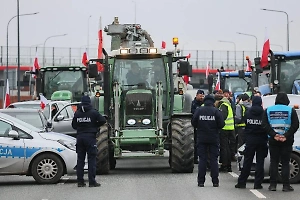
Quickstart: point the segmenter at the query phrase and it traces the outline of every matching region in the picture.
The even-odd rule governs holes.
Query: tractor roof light
[[[179,43],[178,37],[173,37],[173,38],[172,42],[173,40],[173,45],[178,45]]]
[[[120,54],[128,54],[128,49],[120,49]]]
[[[149,53],[157,53],[157,48],[150,48],[149,51]]]

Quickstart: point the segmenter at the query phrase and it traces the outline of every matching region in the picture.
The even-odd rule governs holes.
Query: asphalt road
[[[253,181],[250,180],[247,185],[247,189],[234,189],[237,179],[237,175],[235,172],[231,173],[220,173],[220,188],[213,188],[210,178],[208,173],[207,178],[204,188],[199,188],[196,181],[197,173],[197,164],[193,173],[187,174],[172,174],[168,166],[168,162],[167,158],[157,158],[153,159],[145,158],[141,159],[122,159],[117,161],[117,168],[108,175],[97,176],[96,180],[102,184],[100,188],[78,188],[76,182],[76,175],[62,177],[60,183],[53,185],[40,185],[35,182],[32,177],[16,176],[0,176],[0,200],[70,200],[92,200],[96,199],[121,200],[151,200],[155,199],[168,200],[180,200],[213,199],[231,200],[235,199],[244,200],[250,200],[262,198],[273,199],[281,199],[298,200],[300,192],[300,184],[294,185],[295,191],[286,193],[281,191],[282,185],[279,184],[276,192],[267,191],[268,184],[267,180],[263,185],[264,189],[260,190],[253,190]]]

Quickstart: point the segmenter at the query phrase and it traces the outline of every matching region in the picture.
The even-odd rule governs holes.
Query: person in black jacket
[[[270,137],[269,137],[270,165],[270,185],[268,189],[271,191],[276,191],[278,172],[278,167],[280,160],[282,165],[282,174],[281,172],[283,187],[282,191],[292,191],[294,190],[292,186],[291,187],[289,181],[290,171],[290,167],[289,165],[292,148],[294,141],[294,135],[299,127],[299,122],[297,114],[295,109],[288,106],[290,102],[288,97],[286,93],[280,92],[276,95],[275,104],[276,105],[268,107],[264,113],[262,122],[265,130]]]
[[[192,102],[191,111],[192,114],[194,114],[197,108],[201,106],[202,106],[205,95],[204,96],[204,91],[199,89],[196,94],[196,96]],[[194,164],[198,164],[197,147],[197,131],[195,127],[194,129]]]
[[[255,174],[254,189],[262,189],[262,182],[264,178],[264,160],[268,153],[268,148],[267,144],[268,140],[267,132],[261,127],[262,118],[264,111],[262,105],[262,99],[258,96],[254,96],[252,102],[252,107],[247,110],[245,116],[245,123],[246,125],[244,131],[245,140],[244,161],[242,170],[240,175],[238,179],[238,183],[235,186],[235,188],[246,188],[246,182],[249,176],[251,168],[255,154],[256,154],[256,167]]]
[[[77,132],[77,141],[76,145],[77,159],[77,168],[76,166],[77,175],[78,187],[83,187],[87,185],[84,182],[84,169],[86,152],[88,156],[88,171],[89,187],[98,187],[102,185],[96,182],[95,178],[96,174],[96,158],[97,150],[96,139],[96,135],[99,130],[99,127],[106,123],[106,119],[96,110],[92,107],[91,102],[89,96],[83,96],[81,100],[81,104],[79,105],[72,121],[72,126]]]
[[[207,155],[207,151],[209,151],[210,157],[211,177],[214,188],[219,186],[219,178],[218,180],[219,172],[218,166],[219,146],[220,143],[219,138],[219,132],[225,125],[223,116],[221,112],[216,108],[214,106],[215,101],[213,96],[207,95],[204,99],[204,106],[199,107],[195,112],[192,118],[191,122],[194,128],[197,128],[197,143],[199,159],[198,172],[198,187],[204,187],[205,177],[206,173]]]

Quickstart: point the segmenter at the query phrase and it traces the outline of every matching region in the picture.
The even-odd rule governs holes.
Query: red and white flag
[[[268,58],[270,47],[270,43],[269,38],[267,33],[267,29],[266,28],[265,35],[265,41],[263,47],[261,59],[260,65],[262,66],[260,67],[266,67],[268,64]]]
[[[183,79],[186,84],[189,84],[190,80],[190,77],[186,75],[185,76],[184,74]]]
[[[208,78],[210,66],[210,62],[208,60],[206,68],[206,80]]]
[[[40,105],[41,109],[44,109],[48,103],[49,101],[41,94],[40,93],[40,98],[41,102]]]
[[[100,15],[99,24],[98,39],[99,43],[98,44],[98,59],[102,59],[103,55],[102,55],[103,53],[103,49],[102,51],[103,45],[103,35],[102,26],[101,17]],[[103,71],[103,65],[99,62],[97,62],[98,70],[99,71]]]
[[[252,71],[251,64],[252,66],[251,60],[249,59],[247,59],[247,63],[245,64],[247,64],[246,71],[250,71],[248,72]]]
[[[162,41],[161,49],[162,47],[162,49],[166,49],[166,42],[164,41]]]
[[[6,92],[4,101],[3,108],[7,108],[10,104],[10,100],[9,89],[9,82],[7,78],[6,88]]]
[[[33,75],[32,73],[32,78],[36,79],[36,74],[34,73],[38,72],[36,71],[40,69],[39,62],[38,64],[38,60],[37,51],[36,54],[33,65],[32,69]]]
[[[190,57],[191,59],[191,53],[190,53],[185,57],[189,59]]]
[[[220,90],[221,89],[220,86],[220,75],[218,72],[217,84],[216,82],[215,90]]]
[[[88,64],[87,63],[88,59],[86,50],[83,54],[82,59],[82,64],[87,67]]]

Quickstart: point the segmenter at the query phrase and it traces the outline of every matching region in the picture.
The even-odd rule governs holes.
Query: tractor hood
[[[152,115],[153,102],[152,104],[153,95],[151,91],[149,90],[141,89],[137,89],[135,90],[131,90],[126,93],[125,101],[126,107],[126,115]]]

